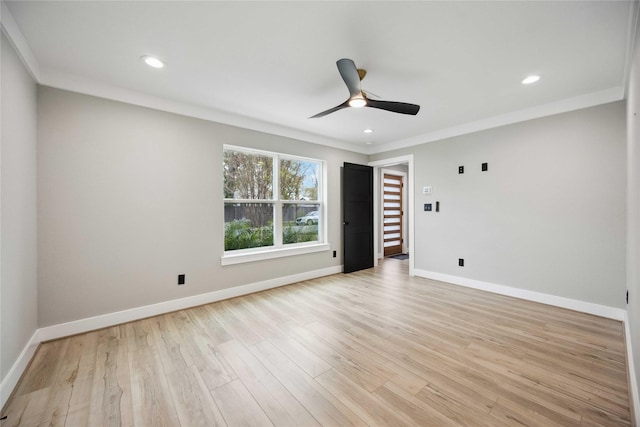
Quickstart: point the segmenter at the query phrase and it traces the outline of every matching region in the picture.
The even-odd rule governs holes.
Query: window
[[[323,161],[237,147],[225,146],[223,163],[224,183],[224,259],[238,255],[262,253],[322,244],[325,240],[324,235],[323,171],[324,165]]]

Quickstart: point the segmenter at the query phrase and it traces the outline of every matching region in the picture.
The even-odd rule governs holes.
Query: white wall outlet
[[[424,186],[423,189],[423,193],[424,195],[428,195],[432,194],[432,186]]]

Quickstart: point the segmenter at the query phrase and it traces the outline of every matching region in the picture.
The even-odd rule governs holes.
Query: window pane
[[[283,200],[301,200],[314,201],[318,200],[318,184],[320,177],[320,164],[316,162],[297,160],[282,159],[280,163],[280,198]]]
[[[283,207],[283,243],[286,244],[306,242],[314,241],[318,241],[318,226],[320,219],[319,213],[320,209],[319,204],[285,204]]]
[[[273,246],[274,242],[273,235],[273,204],[243,203],[225,203],[225,251],[269,246]]]
[[[269,200],[273,199],[273,158],[269,156],[246,153],[229,150],[225,150],[223,167],[224,173],[224,198],[229,199],[254,199]]]

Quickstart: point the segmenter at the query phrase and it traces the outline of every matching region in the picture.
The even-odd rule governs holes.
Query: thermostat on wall
[[[423,189],[423,194],[427,195],[428,194],[432,194],[432,186],[424,186]]]

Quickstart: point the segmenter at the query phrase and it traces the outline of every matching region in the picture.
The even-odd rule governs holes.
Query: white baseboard
[[[633,351],[630,332],[628,315],[625,311],[624,325],[627,363],[631,409],[631,416],[633,421],[634,419],[633,425],[640,426],[640,397],[634,364]]]
[[[42,342],[103,328],[162,314],[223,300],[299,282],[342,272],[342,266],[336,266],[267,280],[206,293],[150,305],[135,308],[107,314],[41,328],[36,331],[38,342]]]
[[[490,292],[559,307],[621,321],[625,321],[626,310],[557,296],[501,285],[445,274],[418,269],[414,269],[414,274],[417,276]]]
[[[31,338],[8,373],[0,384],[0,409],[3,408],[22,375],[35,353],[40,341],[37,340],[37,330]]]
[[[341,273],[343,268],[341,265],[326,268],[224,289],[203,294],[130,309],[41,328],[36,330],[34,334],[1,384],[0,391],[0,409],[4,406],[10,395],[33,356],[38,345],[42,342],[112,326],[132,321],[227,299],[329,275]]]

